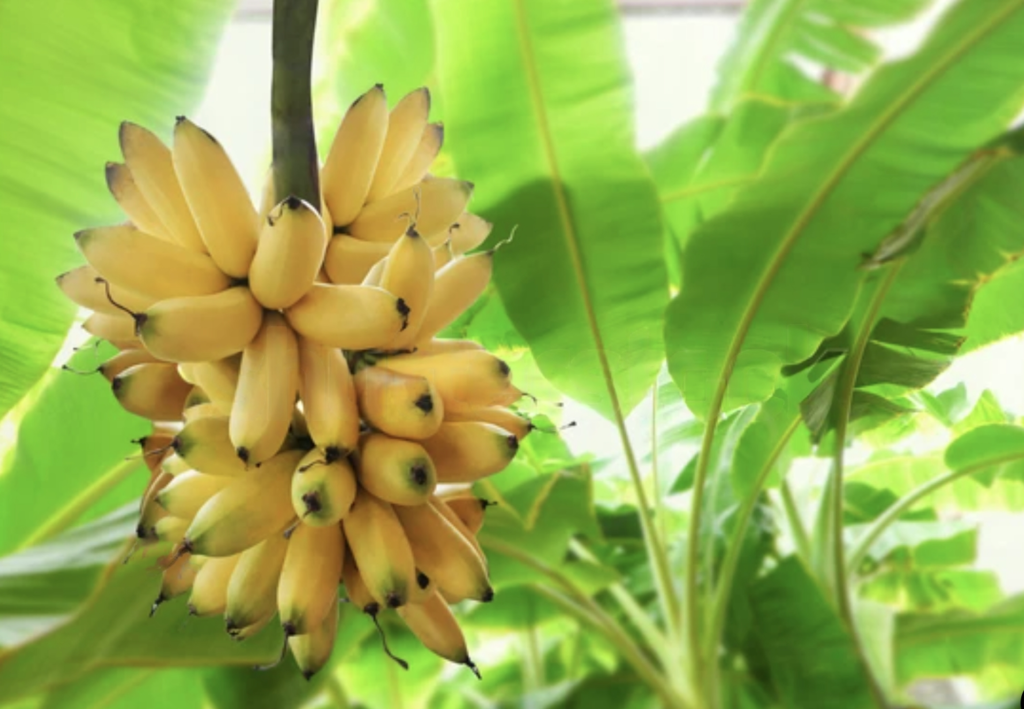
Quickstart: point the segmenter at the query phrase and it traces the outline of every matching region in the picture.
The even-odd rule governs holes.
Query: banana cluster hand
[[[483,244],[492,225],[465,211],[474,185],[428,174],[445,136],[441,125],[429,122],[430,97],[425,88],[410,93],[389,110],[382,86],[375,86],[353,104],[341,123],[321,173],[321,205],[311,205],[291,195],[275,195],[271,177],[257,210],[220,142],[184,117],[178,119],[170,149],[148,130],[125,122],[120,135],[124,162],[107,165],[108,186],[130,221],[75,234],[86,264],[56,279],[68,298],[94,312],[84,327],[122,350],[100,368],[124,409],[155,422],[143,448],[152,474],[141,503],[137,533],[141,544],[168,542],[174,546],[161,561],[163,581],[154,606],[189,591],[188,610],[199,617],[223,613],[230,636],[242,641],[278,617],[296,661],[307,678],[323,666],[331,654],[338,622],[339,584],[351,601],[371,617],[394,610],[428,649],[451,661],[474,667],[449,603],[493,599],[486,558],[477,540],[485,506],[464,485],[505,469],[532,426],[508,407],[521,397],[507,364],[472,342],[435,337],[475,301],[490,281],[495,250],[466,254]]]

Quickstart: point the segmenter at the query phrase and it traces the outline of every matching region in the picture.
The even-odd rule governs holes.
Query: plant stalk
[[[320,196],[318,160],[312,111],[311,88],[311,69],[318,0],[275,0],[273,12],[273,31],[272,48],[273,64],[271,106],[274,181],[276,200],[281,201],[289,196],[299,197],[320,212]]]

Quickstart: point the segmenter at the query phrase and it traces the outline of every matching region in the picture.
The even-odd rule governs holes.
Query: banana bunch
[[[427,173],[443,142],[443,126],[428,121],[430,101],[426,88],[411,92],[390,109],[379,84],[360,97],[346,113],[321,170],[321,204],[313,205],[290,195],[275,195],[272,178],[257,209],[221,144],[186,118],[178,117],[170,149],[143,127],[124,122],[119,133],[124,162],[106,166],[109,188],[129,219],[125,224],[83,230],[74,236],[87,264],[56,278],[68,298],[93,311],[84,328],[121,351],[99,368],[124,408],[155,423],[142,448],[152,474],[141,503],[137,532],[140,544],[167,542],[172,550],[160,560],[163,582],[154,606],[188,592],[188,611],[199,616],[223,614],[230,636],[243,641],[277,617],[300,669],[308,678],[328,661],[337,631],[339,591],[376,621],[378,613],[394,610],[426,647],[448,660],[475,668],[449,605],[464,600],[489,601],[494,597],[483,552],[477,540],[485,506],[468,492],[468,484],[505,469],[532,425],[509,407],[521,397],[506,363],[471,341],[437,339],[437,335],[477,299],[490,281],[495,250],[472,253],[489,235],[491,224],[465,211],[474,185]]]

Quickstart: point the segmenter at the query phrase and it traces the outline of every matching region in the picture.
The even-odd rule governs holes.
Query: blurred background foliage
[[[314,97],[321,150],[351,100],[379,81],[393,98],[426,84],[447,134],[439,171],[475,181],[474,209],[496,224],[491,244],[517,233],[499,255],[493,288],[450,332],[502,352],[552,428],[574,421],[576,428],[530,436],[510,469],[477,485],[478,494],[496,502],[481,533],[498,600],[459,613],[484,680],[425,653],[394,618],[382,618],[390,646],[412,666],[406,673],[385,657],[370,621],[344,606],[332,667],[307,684],[287,661],[271,671],[252,671],[275,656],[282,640],[274,628],[243,644],[232,643],[216,619],[188,618],[181,599],[147,618],[160,579],[146,553],[123,564],[145,473],[131,440],[145,434],[145,424],[120,410],[101,379],[62,372],[61,363],[89,371],[109,346],[85,341],[52,276],[79,263],[72,232],[121,219],[103,181],[103,164],[117,155],[117,124],[128,119],[168,136],[174,115],[197,111],[227,23],[251,20],[252,3],[140,0],[50,0],[0,5],[0,211],[6,216],[0,274],[0,705],[31,709],[135,707],[688,707],[856,709],[880,705],[1010,707],[1024,688],[1024,585],[1016,556],[978,561],[983,536],[1019,528],[1024,502],[1024,399],[1020,372],[1024,282],[1024,144],[1012,127],[1024,103],[1024,0],[753,0],[747,6],[698,115],[639,150],[634,127],[634,80],[624,46],[621,9],[610,0],[321,0]],[[242,105],[228,115],[246,138],[267,121],[267,105]],[[659,71],[661,91],[684,93],[692,66]],[[254,186],[263,177],[269,145],[250,146],[246,174]],[[882,40],[906,24],[919,36],[894,57]]]

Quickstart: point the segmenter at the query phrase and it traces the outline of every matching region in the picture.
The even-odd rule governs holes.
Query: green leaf
[[[46,695],[39,709],[136,709],[141,706],[151,709],[202,709],[205,705],[201,675],[195,670],[186,669],[160,670],[145,668],[110,668],[96,670],[71,683],[61,685]]]
[[[750,595],[756,637],[766,657],[771,673],[771,682],[779,705],[793,709],[864,709],[874,706],[853,640],[820,589],[796,557],[788,557],[767,575],[752,585]]]
[[[182,665],[264,665],[276,657],[284,638],[275,626],[241,644],[235,643],[226,635],[220,618],[189,618],[182,597],[162,605],[159,612],[149,618],[150,606],[160,589],[160,570],[140,552],[126,565],[119,561],[134,526],[133,505],[101,520],[58,537],[50,543],[4,558],[3,595],[0,617],[4,617],[3,627],[8,628],[8,618],[34,621],[33,632],[16,639],[19,644],[0,652],[0,703],[31,695],[40,689],[69,681],[99,667],[135,666],[158,668]],[[82,573],[69,580],[75,585],[68,587],[67,568],[82,567]],[[114,556],[111,550],[113,540],[120,538],[122,552]],[[48,615],[53,619],[44,626],[37,622]],[[89,586],[86,574],[91,572],[93,584]]]
[[[666,330],[670,369],[693,412],[705,417],[721,395],[724,411],[769,397],[777,385],[780,367],[807,359],[826,336],[840,331],[850,314],[863,273],[856,269],[863,252],[871,251],[937,182],[954,169],[976,147],[1002,131],[1019,109],[1024,91],[1024,67],[1009,68],[1004,59],[1024,38],[1024,2],[992,3],[968,0],[951,9],[915,56],[879,70],[844,110],[823,119],[797,124],[780,139],[758,181],[743,191],[729,209],[706,224],[691,238],[686,252],[682,291],[669,308]]]
[[[983,478],[988,486],[998,477],[1024,482],[1024,428],[1007,424],[991,424],[974,428],[952,442],[945,451],[945,463],[950,469]]]
[[[53,284],[54,276],[83,262],[70,235],[80,229],[124,219],[107,190],[104,179],[104,162],[118,158],[118,124],[128,119],[168,136],[175,116],[195,108],[221,30],[234,3],[227,0],[140,1],[127,4],[118,0],[53,0],[45,4],[13,2],[0,3],[0,65],[7,67],[0,120],[6,128],[0,135],[0,211],[4,214],[6,234],[1,251],[0,301],[11,304],[0,316],[0,416],[4,415],[39,378],[56,355],[76,309]]]
[[[869,68],[878,57],[879,49],[858,30],[897,24],[909,20],[928,4],[929,0],[871,0],[756,0],[747,7],[735,41],[719,65],[719,82],[712,93],[711,103],[714,110],[726,110],[734,102],[750,95],[765,95],[789,101],[819,101],[833,99],[835,95],[797,66],[800,61],[817,63],[849,73],[859,73]]]
[[[17,438],[0,469],[0,554],[9,553],[23,545],[34,541],[54,525],[65,525],[98,517],[141,495],[150,473],[139,456],[139,446],[130,442],[147,434],[151,429],[149,422],[125,412],[111,394],[109,383],[100,375],[81,376],[51,368],[33,391],[33,396],[22,401]],[[99,352],[88,347],[73,358],[69,366],[82,370],[93,369],[111,347],[104,346]],[[131,455],[135,461],[125,461]]]
[[[556,3],[528,0],[511,3],[465,3],[454,0],[439,0],[433,4],[438,40],[438,67],[449,145],[460,175],[477,183],[473,206],[495,224],[494,240],[505,238],[517,226],[515,241],[496,254],[494,279],[512,322],[530,345],[542,373],[560,389],[609,417],[620,418],[637,404],[653,382],[664,355],[660,327],[668,292],[658,206],[653,184],[633,144],[628,72],[620,42],[616,8],[609,0],[587,3]]]
[[[323,670],[307,681],[298,670],[292,658],[287,656],[280,664],[268,670],[256,671],[252,668],[220,668],[207,671],[201,680],[213,709],[297,709],[306,704],[321,691],[329,674],[329,670]]]

